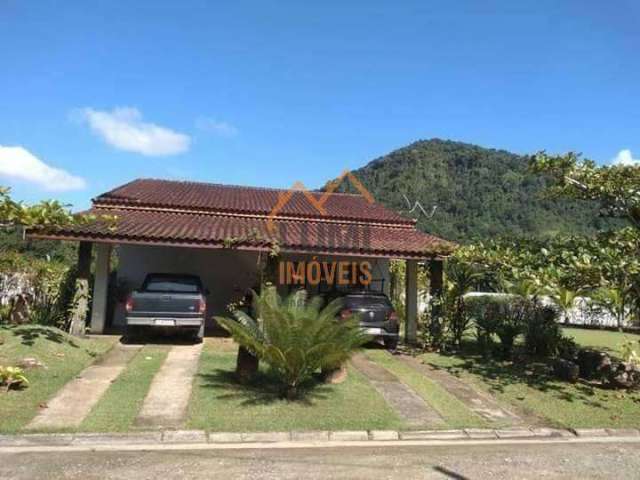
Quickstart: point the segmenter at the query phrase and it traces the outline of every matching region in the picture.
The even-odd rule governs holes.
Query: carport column
[[[77,275],[73,303],[74,307],[71,313],[70,326],[70,335],[83,336],[86,332],[86,324],[88,309],[89,287],[89,283],[91,271],[92,245],[90,242],[80,242],[78,248]]]
[[[415,344],[417,339],[418,296],[417,276],[418,262],[415,260],[406,260],[405,285],[405,342],[408,344]]]
[[[106,320],[108,285],[110,266],[111,245],[107,244],[96,244],[96,255],[95,274],[92,304],[91,327],[91,333],[104,333]]]

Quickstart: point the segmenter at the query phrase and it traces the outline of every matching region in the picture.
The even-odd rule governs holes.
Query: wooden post
[[[417,340],[418,302],[417,274],[418,262],[415,260],[406,260],[405,285],[405,342],[411,345],[415,344]]]
[[[86,328],[86,321],[88,309],[89,293],[89,283],[91,271],[91,265],[92,243],[88,242],[80,242],[78,248],[77,273],[73,303],[73,310],[71,313],[71,317],[69,329],[69,334],[77,336],[84,336]]]
[[[443,259],[433,259],[429,261],[430,279],[430,292],[432,296],[439,295],[442,293],[443,285]]]

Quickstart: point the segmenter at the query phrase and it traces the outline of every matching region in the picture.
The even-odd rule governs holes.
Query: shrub
[[[12,388],[25,384],[29,383],[22,369],[18,367],[6,367],[0,366],[0,385],[4,386],[7,391]]]
[[[501,353],[506,357],[511,356],[516,339],[524,330],[525,322],[531,308],[531,302],[517,295],[503,294],[489,294],[476,297],[470,297],[466,298],[467,305],[476,324],[476,330],[480,347],[484,353],[491,353],[493,347],[492,336],[496,335],[500,340]]]
[[[476,335],[479,347],[483,355],[490,355],[493,350],[493,342],[492,337],[496,334],[497,326],[500,316],[499,308],[494,295],[485,295],[481,296],[466,296],[465,303],[469,315],[475,323],[476,329]]]
[[[496,329],[496,335],[500,338],[502,354],[506,357],[510,357],[514,349],[515,339],[524,332],[527,318],[531,313],[531,302],[521,297],[513,296],[509,296],[501,306],[500,311],[500,317]]]
[[[621,355],[624,362],[632,365],[636,367],[640,367],[640,342],[634,341],[629,339],[625,336],[625,340],[620,346]]]
[[[557,356],[566,360],[575,361],[578,355],[579,347],[575,340],[569,337],[562,336],[559,340],[557,346]]]
[[[0,325],[4,324],[9,322],[9,315],[11,310],[11,306],[7,303],[8,304],[2,305],[0,303]]]
[[[444,296],[444,313],[447,318],[447,322],[454,345],[460,346],[464,335],[471,325],[471,318],[466,307],[464,295],[470,291],[480,281],[481,277],[475,265],[463,262],[454,258],[447,265],[447,271]]]
[[[443,299],[439,296],[431,299],[427,309],[423,312],[419,326],[419,337],[423,344],[437,350],[441,350],[445,347],[448,330],[447,327],[447,320],[445,316],[441,314]]]
[[[560,341],[563,338],[560,326],[557,321],[559,316],[558,310],[551,306],[546,306],[531,302],[529,309],[529,313],[525,321],[525,330],[524,335],[525,345],[525,349],[529,354],[543,357],[551,357],[557,354]]]
[[[455,298],[447,298],[444,312],[446,319],[446,323],[449,328],[451,339],[454,345],[459,347],[465,334],[470,327],[472,322],[472,319],[466,307],[464,296],[456,296]]]
[[[29,294],[22,297],[27,299],[28,309],[28,323],[57,327],[67,331],[69,326],[70,312],[74,307],[75,283],[77,276],[75,267],[66,268],[60,265],[43,266],[35,273],[29,277],[30,290]]]
[[[254,294],[254,305],[255,319],[240,310],[234,310],[234,319],[216,316],[216,321],[231,334],[234,340],[254,355],[268,364],[282,383],[284,393],[289,400],[295,399],[299,395],[301,386],[320,370],[329,370],[337,368],[344,362],[360,347],[370,339],[359,327],[357,319],[338,320],[338,314],[343,304],[339,298],[321,309],[323,301],[319,296],[308,301],[305,291],[294,293],[284,300],[280,298],[273,287],[268,287],[259,295]]]
[[[50,326],[60,326],[64,321],[64,313],[57,308],[57,303],[56,299],[49,296],[44,296],[38,299],[37,299],[30,305],[29,316],[29,322],[34,324]]]

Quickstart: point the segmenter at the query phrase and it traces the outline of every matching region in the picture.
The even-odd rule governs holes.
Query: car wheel
[[[385,337],[383,341],[384,341],[385,348],[389,350],[396,350],[398,345],[398,338],[396,337]]]
[[[202,343],[204,338],[204,324],[202,324],[199,329],[195,331],[194,335],[194,339],[195,343]]]
[[[126,325],[125,327],[124,338],[123,337],[124,343],[130,344],[128,343],[133,343],[137,338],[139,334],[139,331],[136,326],[130,325]]]

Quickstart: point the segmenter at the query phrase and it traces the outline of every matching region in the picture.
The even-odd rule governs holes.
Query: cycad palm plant
[[[305,291],[294,293],[284,299],[280,298],[273,287],[268,287],[259,295],[254,294],[254,305],[255,319],[240,310],[233,311],[235,319],[223,317],[216,317],[217,322],[231,334],[235,341],[270,366],[282,383],[287,399],[293,399],[298,396],[300,386],[310,379],[317,371],[334,369],[350,358],[355,351],[370,339],[361,331],[355,318],[343,320],[338,318],[338,314],[342,307],[340,299],[334,300],[322,309],[323,300],[319,297],[308,299]]]

